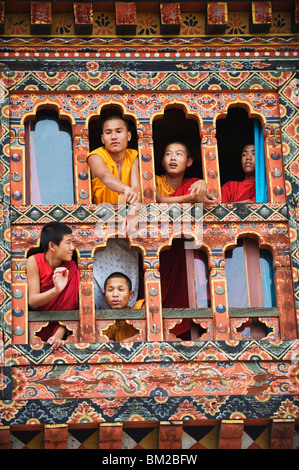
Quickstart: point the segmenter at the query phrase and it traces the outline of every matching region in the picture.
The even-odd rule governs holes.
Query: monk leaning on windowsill
[[[78,299],[80,272],[76,264],[72,259],[74,249],[72,232],[70,228],[63,223],[55,222],[50,222],[43,227],[40,239],[40,247],[42,252],[33,255],[28,258],[26,267],[27,273],[29,307],[35,310],[44,311],[78,310]],[[51,322],[37,334],[45,342],[51,344],[54,350],[64,345],[68,333],[65,327],[56,322]]]

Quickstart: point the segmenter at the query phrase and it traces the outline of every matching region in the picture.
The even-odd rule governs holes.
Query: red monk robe
[[[77,310],[79,306],[79,297],[78,299],[79,288],[80,272],[74,260],[69,261],[63,262],[61,266],[67,268],[69,271],[68,282],[64,290],[46,304],[40,307],[36,310],[43,311]],[[40,275],[40,293],[45,292],[54,287],[53,276],[54,269],[48,264],[45,257],[45,253],[39,253],[34,255]],[[50,322],[49,325],[42,329],[37,335],[45,342],[52,336],[53,336],[59,327],[60,326],[58,322]]]
[[[256,203],[255,184],[255,180],[245,180],[241,181],[229,181],[222,186],[221,191],[221,199],[223,203],[230,202],[239,202],[249,200]]]
[[[170,249],[161,253],[160,258],[160,274],[161,278],[162,306],[165,308],[188,308],[189,304],[188,293],[187,274],[185,252],[184,245],[185,239],[174,239]],[[190,319],[184,319],[181,323],[175,326],[171,331],[175,336],[179,336],[183,339],[191,339],[186,334],[190,329]],[[170,194],[171,197],[190,194],[190,188],[192,184],[198,180],[198,178],[185,178],[176,191]]]

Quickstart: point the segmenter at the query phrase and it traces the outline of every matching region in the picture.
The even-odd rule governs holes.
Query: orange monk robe
[[[137,334],[138,332],[132,325],[126,322],[126,320],[116,320],[113,325],[111,325],[105,330],[102,332],[108,337],[110,341],[120,342],[133,336]],[[140,299],[134,304],[133,309],[141,309],[144,303],[144,299]],[[126,307],[126,309],[130,309],[130,307]]]
[[[89,153],[88,157],[95,154],[100,156],[104,161],[105,164],[112,174],[122,181],[126,185],[130,186],[130,179],[132,166],[134,161],[138,154],[137,150],[131,149],[126,149],[125,156],[122,166],[121,171],[121,177],[120,179],[116,163],[114,161],[105,147],[100,147]],[[92,200],[94,204],[107,203],[114,204],[118,204],[119,200],[118,201],[119,196],[123,197],[123,193],[119,193],[111,190],[106,186],[104,184],[99,177],[92,178]]]
[[[170,186],[167,182],[166,178],[166,174],[161,176],[156,176],[156,184],[159,191],[162,197],[167,197],[172,196],[170,197],[187,195],[191,193],[191,185],[195,182],[199,180],[198,178],[185,178],[177,189],[176,191],[172,188]]]

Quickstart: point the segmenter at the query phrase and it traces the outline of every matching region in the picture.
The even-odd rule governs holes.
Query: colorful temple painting
[[[0,1],[0,97],[1,101],[0,168],[0,308],[0,449],[299,449],[299,281],[298,277],[299,125],[299,1],[200,1],[196,2],[24,1]],[[142,203],[138,207],[138,226],[132,233],[125,230],[129,205],[93,204],[88,153],[100,145],[100,120],[105,114],[114,113],[127,119],[132,133],[132,147],[138,151]],[[26,259],[37,250],[41,229],[49,221],[63,222],[72,229],[80,277],[78,310],[40,312],[29,309]],[[129,250],[138,254],[140,296],[146,299],[142,308],[117,311],[95,308],[94,258],[115,238],[124,240]],[[190,176],[204,179],[215,201],[209,205],[157,202],[156,175],[160,174],[163,148],[171,138],[187,142],[194,160]],[[241,180],[240,158],[243,145],[255,144],[258,131],[262,153],[256,178],[266,195],[249,202],[222,202],[221,187],[229,180]],[[182,253],[185,267],[180,295],[188,297],[185,305],[164,306],[161,273],[165,253],[171,253],[174,260]],[[54,319],[71,332],[64,346],[54,351],[39,336],[39,332]],[[123,319],[137,331],[133,341],[118,342],[108,339],[107,329]],[[175,331],[184,321],[189,323],[189,336],[181,338]],[[257,324],[263,334],[253,334]]]

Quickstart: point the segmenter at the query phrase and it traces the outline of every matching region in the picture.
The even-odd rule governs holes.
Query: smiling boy
[[[28,302],[30,307],[35,310],[45,311],[78,310],[78,299],[80,272],[76,264],[72,259],[74,249],[72,232],[70,228],[64,224],[59,222],[50,222],[43,227],[40,239],[40,247],[42,252],[36,254],[29,257],[26,264],[28,288]],[[52,349],[56,349],[65,343],[64,338],[67,333],[66,328],[57,322],[50,322],[38,335],[44,341],[52,345]]]
[[[101,140],[104,146],[96,149],[89,153],[87,160],[91,170],[92,182],[92,199],[94,204],[106,203],[119,204],[119,196],[122,196],[125,202],[133,204],[137,202],[141,202],[140,191],[139,164],[138,166],[137,150],[127,148],[128,143],[131,139],[131,133],[127,121],[120,116],[109,116],[103,122],[102,127]]]

